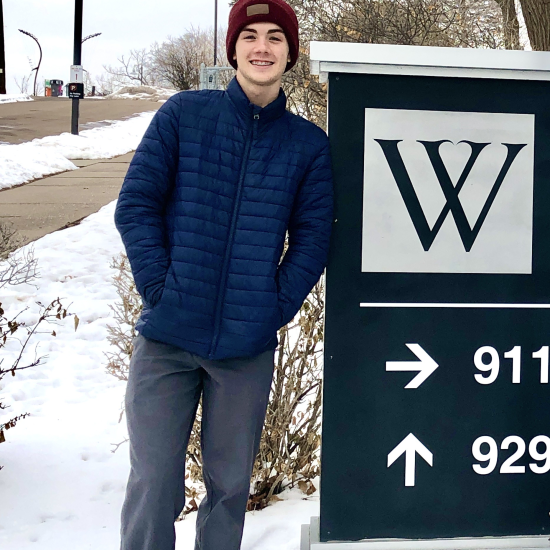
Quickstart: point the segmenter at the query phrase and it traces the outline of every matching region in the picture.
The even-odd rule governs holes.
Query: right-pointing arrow
[[[407,343],[406,346],[415,354],[419,361],[390,361],[386,362],[386,371],[419,371],[417,375],[404,387],[407,389],[417,389],[438,367],[438,365],[420,345],[415,343]]]
[[[405,454],[405,486],[410,487],[415,486],[415,458],[417,453],[431,466],[433,466],[433,455],[411,432],[407,437],[392,450],[388,455],[387,467],[389,468],[402,454]]]

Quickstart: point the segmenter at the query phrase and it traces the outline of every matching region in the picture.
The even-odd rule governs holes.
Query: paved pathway
[[[134,152],[122,156],[106,160],[76,160],[71,162],[82,168],[41,179],[21,186],[0,191],[0,220],[11,221],[26,242],[33,241],[52,232],[74,224],[117,198],[125,175]]]
[[[34,101],[0,104],[0,142],[17,144],[34,139],[71,131],[71,125],[72,101],[67,98],[53,98],[37,97]],[[97,126],[102,126],[101,121],[110,120],[122,120],[135,114],[147,111],[156,111],[161,107],[162,103],[144,100],[118,99],[95,99],[87,98],[80,101],[79,130],[83,130]]]
[[[73,161],[80,169],[44,178],[15,188],[0,190],[0,220],[11,221],[26,242],[33,241],[47,234],[76,223],[117,198],[133,152],[116,158],[105,160],[77,160]],[[70,131],[71,101],[65,98],[37,98],[32,102],[0,104],[0,142],[19,143],[46,136]],[[163,103],[142,100],[86,99],[80,102],[80,129],[103,125],[105,120],[121,120],[141,112],[157,110]]]

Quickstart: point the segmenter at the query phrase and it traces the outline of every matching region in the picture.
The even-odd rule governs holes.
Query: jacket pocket
[[[155,306],[161,301],[163,297],[170,272],[172,268],[172,263],[170,263],[163,281],[157,284],[153,287],[149,289],[145,298],[146,303],[151,307]]]

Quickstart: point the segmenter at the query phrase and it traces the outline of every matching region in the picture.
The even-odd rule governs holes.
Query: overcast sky
[[[84,0],[83,21],[83,37],[101,31],[101,36],[85,41],[82,50],[82,65],[93,77],[103,72],[103,65],[117,65],[117,57],[127,54],[132,49],[149,47],[154,41],[161,42],[169,36],[178,36],[190,25],[206,28],[214,26],[214,0]],[[42,83],[46,79],[59,79],[68,82],[70,66],[73,62],[74,0],[3,0],[6,60],[6,81],[8,94],[19,92],[14,80],[29,74],[39,61],[38,45],[31,38],[20,33],[17,29],[23,29],[35,35],[43,48],[43,58],[38,78]],[[228,0],[218,0],[218,27],[226,27],[229,11]],[[29,56],[33,64],[29,64]]]

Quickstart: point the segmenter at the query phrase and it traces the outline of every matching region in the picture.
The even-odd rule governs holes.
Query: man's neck
[[[245,94],[251,103],[260,107],[263,108],[270,104],[278,97],[281,84],[281,81],[277,82],[270,86],[262,86],[256,85],[250,82],[237,73],[237,80]]]

